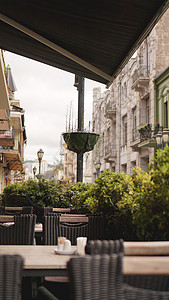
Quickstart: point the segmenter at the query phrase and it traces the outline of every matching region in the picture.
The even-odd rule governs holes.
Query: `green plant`
[[[141,133],[146,130],[150,131],[151,129],[151,124],[147,123],[145,123],[145,124],[139,127],[138,130],[140,133]]]
[[[36,182],[30,179],[29,180],[23,183],[18,183],[12,184],[5,188],[1,196],[2,198],[2,205],[11,206],[29,205],[31,204],[38,207],[38,206],[43,207],[48,206],[63,207],[67,207],[69,204],[66,199],[62,196],[62,185],[56,184],[52,182],[47,181],[43,179]]]
[[[106,169],[97,179],[95,184],[87,183],[77,183],[73,185],[69,184],[64,185],[46,181],[44,179],[37,182],[30,180],[26,182],[13,184],[5,188],[1,196],[1,204],[8,206],[34,205],[35,208],[44,206],[61,207],[72,207],[77,213],[102,214],[105,219],[105,238],[109,239],[122,238],[125,240],[169,240],[169,147],[167,146],[162,150],[158,150],[156,156],[151,163],[149,167],[149,173],[144,172],[138,168],[133,168],[133,174],[129,176],[124,173],[116,173]]]
[[[140,240],[169,240],[169,177],[169,147],[165,147],[165,150],[158,150],[156,156],[150,165],[149,170],[149,179],[148,176],[144,183],[140,188],[140,193],[138,189],[136,194],[135,192],[135,202],[137,206],[133,214],[133,223],[136,225],[137,235]]]

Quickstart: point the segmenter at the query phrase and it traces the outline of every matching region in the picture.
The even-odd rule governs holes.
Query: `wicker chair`
[[[169,291],[159,291],[150,289],[146,289],[134,287],[130,285],[124,284],[124,291],[125,299],[128,300],[169,300]],[[152,280],[153,282],[153,277],[152,275]],[[152,286],[154,283],[152,282]]]
[[[86,246],[85,249],[86,254],[109,254],[122,252],[123,254],[124,250],[123,241],[122,239],[118,240],[90,240],[88,241]]]
[[[42,286],[40,286],[37,290],[37,300],[57,300],[59,299],[55,297],[49,290]]]
[[[81,257],[76,257],[71,259],[68,263],[68,271],[70,279],[70,286],[72,289],[72,299],[77,300],[84,300],[105,299],[103,300],[116,299],[120,300],[124,299],[123,289],[122,268],[122,254],[113,254],[109,255],[105,254],[99,255],[88,255]]]
[[[59,222],[59,234],[60,236],[64,236],[71,241],[72,245],[76,245],[77,241],[77,237],[83,236],[87,237],[88,240],[101,239],[103,239],[104,235],[104,220],[102,216],[95,216],[89,215],[88,218],[88,222],[86,223],[82,223],[84,222],[79,223]]]
[[[57,245],[58,241],[59,222],[59,214],[52,214],[51,212],[51,214],[44,216],[42,220],[43,226],[43,244],[46,245]]]
[[[88,240],[103,240],[104,238],[104,217],[100,215],[90,215],[88,216],[89,218],[89,223],[88,236]]]
[[[19,255],[0,255],[0,300],[20,300],[21,298],[21,288],[22,276],[23,262],[23,258]]]
[[[34,243],[35,231],[36,215],[31,214],[33,215],[20,215],[14,216],[14,224],[9,226],[3,225],[0,226],[0,244],[7,245],[33,245]]]
[[[161,275],[152,275],[154,276],[148,275],[124,275],[123,278],[124,283],[129,284],[125,286],[127,286],[133,288],[139,288],[152,290],[157,291],[168,291],[169,289],[169,276]],[[117,253],[121,252],[122,254],[124,251],[123,240],[121,239],[119,240],[95,240],[91,241],[89,240],[85,248],[86,254],[101,254],[105,253],[106,254]],[[136,299],[138,298],[134,298],[132,299]]]
[[[59,230],[59,236],[63,236],[70,240],[72,245],[76,245],[77,243],[77,237],[86,236],[88,236],[88,223],[78,223],[74,224],[70,223],[60,223]]]
[[[122,269],[122,254],[112,254],[110,255],[104,254],[100,255],[89,255],[78,257],[71,258],[67,265],[70,282],[71,294],[71,299],[76,300],[108,300],[113,299],[120,300],[124,300],[123,288]],[[40,287],[38,290],[39,292],[39,299],[46,300],[58,300],[55,296],[44,287]]]
[[[57,245],[57,237],[60,236],[64,236],[68,239],[70,240],[72,245],[76,245],[77,241],[77,237],[81,236],[94,237],[102,236],[103,230],[99,231],[98,229],[104,224],[100,222],[100,227],[98,226],[100,218],[99,216],[89,216],[88,219],[89,221],[86,223],[80,222],[82,223],[73,223],[65,222],[61,223],[60,220],[60,214],[51,213],[47,213],[49,214],[43,218],[43,224],[44,244],[47,245]],[[45,277],[44,280],[43,284],[49,289],[53,291],[53,290],[68,289],[68,282],[69,280],[67,276],[65,277]]]

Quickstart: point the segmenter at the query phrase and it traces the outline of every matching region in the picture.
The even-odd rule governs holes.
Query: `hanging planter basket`
[[[67,145],[68,150],[78,153],[84,153],[93,150],[96,143],[97,143],[99,136],[99,134],[87,132],[67,132],[69,133],[64,133],[62,134],[65,142]]]

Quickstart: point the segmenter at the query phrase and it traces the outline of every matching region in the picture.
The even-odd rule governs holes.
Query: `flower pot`
[[[67,148],[71,151],[78,153],[84,153],[93,150],[96,143],[97,143],[99,136],[99,134],[87,132],[69,132],[67,133],[63,133],[63,137],[66,144],[67,144]]]

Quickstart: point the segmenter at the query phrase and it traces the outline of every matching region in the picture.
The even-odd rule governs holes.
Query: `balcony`
[[[149,123],[148,124],[144,124],[141,126],[132,130],[132,135],[130,143],[130,145],[134,151],[139,151],[139,148],[144,147],[148,147],[148,148],[152,147],[156,147],[156,143],[154,137],[158,132],[159,131],[163,131],[163,127],[157,125],[153,127],[153,125]]]
[[[116,115],[116,107],[115,103],[112,103],[108,102],[105,107],[105,118],[110,119],[114,119],[115,121]]]
[[[111,162],[116,160],[116,149],[115,145],[114,145],[109,144],[105,146],[105,151],[104,160],[107,162]]]
[[[14,146],[14,129],[13,127],[8,131],[0,131],[0,147],[10,147],[12,149]]]
[[[140,136],[140,142],[138,146],[138,148],[155,148],[156,146],[156,142],[154,138],[154,137],[158,132],[163,130],[163,127],[161,126],[154,126],[153,128],[153,125],[148,123],[149,124],[144,124],[144,125],[138,128],[138,129]]]
[[[13,170],[22,171],[23,169],[22,159],[21,152],[21,145],[19,141],[18,140],[17,147],[11,146],[1,146],[0,149],[0,153],[2,153],[4,155],[5,161],[3,165],[3,168],[8,168],[8,170]]]
[[[152,128],[152,124],[146,123],[148,124],[145,124],[139,127],[138,130],[140,134],[140,142],[147,140],[152,138],[153,134],[153,132],[154,132]]]
[[[5,109],[0,109],[0,133],[1,131],[5,132],[3,131],[8,131],[10,130],[9,119],[10,114],[9,110]]]
[[[140,142],[140,132],[139,134],[138,128],[134,128],[133,130],[132,128],[132,134],[131,138],[130,145],[134,151],[138,151],[138,145]]]
[[[148,93],[149,79],[149,69],[148,71],[147,67],[141,67],[137,69],[136,69],[134,73],[133,72],[132,81],[133,81],[132,88],[133,89],[136,91],[140,92],[143,99]]]

